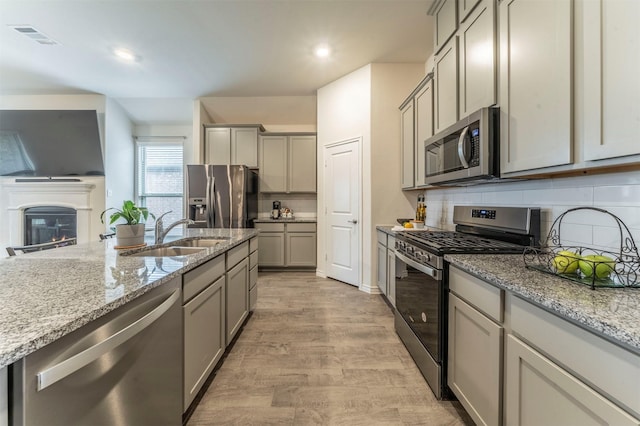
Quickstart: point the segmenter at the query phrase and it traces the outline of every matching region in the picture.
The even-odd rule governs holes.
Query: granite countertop
[[[522,255],[445,255],[445,260],[465,271],[477,276],[490,283],[513,293],[518,296],[539,306],[640,355],[640,288],[597,288],[593,290],[587,286],[537,271],[525,268]]]
[[[293,223],[316,223],[318,219],[311,217],[300,217],[286,218],[272,219],[268,217],[266,218],[259,218],[254,220],[254,223]]]
[[[117,240],[111,239],[0,259],[0,363],[0,368],[10,364],[46,345],[138,297],[258,234],[258,229],[186,229],[181,236],[168,236],[166,241],[189,237],[220,237],[229,239],[216,247],[210,247],[195,255],[170,257],[123,257],[114,247]],[[162,246],[176,245],[170,241]],[[133,253],[144,249],[127,250]],[[147,242],[153,242],[150,235]]]

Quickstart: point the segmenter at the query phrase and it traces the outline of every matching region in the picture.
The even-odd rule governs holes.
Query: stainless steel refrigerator
[[[188,227],[203,228],[254,228],[253,220],[257,218],[258,206],[258,176],[257,171],[243,165],[221,165],[199,164],[197,165],[187,165],[187,207],[188,217],[195,222]]]

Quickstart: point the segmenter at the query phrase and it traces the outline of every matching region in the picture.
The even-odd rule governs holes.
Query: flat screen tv
[[[104,176],[104,168],[96,110],[0,110],[0,176],[11,176],[53,177],[62,176]]]

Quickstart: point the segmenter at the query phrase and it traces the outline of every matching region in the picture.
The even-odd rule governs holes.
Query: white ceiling
[[[317,89],[360,67],[372,62],[401,62],[424,63],[432,50],[433,19],[426,13],[433,0],[131,0],[0,0],[0,94],[58,94],[99,93],[118,100],[135,121],[180,121],[181,116],[192,117],[192,99],[208,96],[231,97],[262,96],[313,96]],[[33,26],[61,44],[57,46],[41,45],[8,26],[17,24]],[[110,54],[114,47],[127,47],[140,57],[135,64],[125,64]],[[333,54],[328,60],[319,60],[312,55],[313,47],[324,42],[332,46]]]

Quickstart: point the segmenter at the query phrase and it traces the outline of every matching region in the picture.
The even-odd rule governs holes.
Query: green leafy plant
[[[125,200],[121,209],[113,208],[107,209],[100,214],[100,219],[104,224],[104,216],[108,211],[115,210],[115,212],[110,214],[109,224],[112,224],[120,219],[124,219],[127,225],[135,225],[143,222],[147,220],[149,216],[155,219],[154,215],[148,211],[146,207],[137,207],[134,202],[130,200]]]

